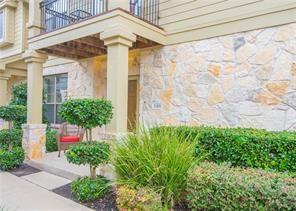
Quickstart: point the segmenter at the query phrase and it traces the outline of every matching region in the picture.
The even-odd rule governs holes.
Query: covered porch
[[[27,76],[26,64],[25,63],[22,59],[22,55],[20,54],[9,58],[1,59],[0,60],[0,106],[4,106],[8,104],[9,100],[11,97],[11,92],[12,86],[16,83],[17,83],[21,82],[25,80]],[[2,120],[0,120],[0,131],[1,129],[5,129],[9,126]]]
[[[165,32],[159,27],[150,21],[141,17],[134,12],[134,7],[130,6],[133,1],[126,0],[122,1],[110,1],[108,4],[108,11],[100,13],[63,26],[55,28],[44,28],[44,24],[49,22],[44,21],[44,17],[46,6],[36,11],[36,8],[30,8],[29,27],[29,49],[23,54],[23,58],[27,65],[28,77],[27,75],[28,89],[27,124],[24,128],[24,135],[23,142],[27,143],[26,148],[29,160],[34,159],[39,159],[45,156],[44,145],[44,140],[45,126],[42,125],[42,107],[43,73],[43,65],[47,60],[48,56],[70,59],[74,61],[81,61],[94,57],[106,55],[107,60],[106,69],[106,98],[112,102],[113,108],[113,118],[110,124],[105,128],[108,134],[116,135],[126,134],[128,126],[127,122],[128,116],[128,86],[129,77],[128,73],[129,69],[128,63],[130,50],[151,47],[166,44]],[[39,7],[38,1],[36,1],[35,7]]]

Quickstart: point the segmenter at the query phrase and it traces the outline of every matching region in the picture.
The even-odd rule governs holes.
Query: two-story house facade
[[[28,36],[21,53],[22,57],[18,60],[20,64],[25,64],[28,84],[28,124],[41,124],[42,110],[42,88],[46,89],[46,98],[47,116],[53,124],[61,122],[57,114],[60,104],[68,98],[97,98],[104,97],[112,101],[114,108],[114,117],[111,124],[102,131],[113,133],[127,132],[128,122],[132,122],[131,128],[137,124],[190,125],[211,125],[229,127],[254,127],[272,130],[293,130],[296,126],[296,0],[126,0],[91,0],[83,1],[55,0],[9,1],[5,0],[0,3],[13,2],[14,6],[6,6],[15,16],[15,29],[22,25],[23,34]],[[4,51],[16,44],[9,44],[0,48],[1,75],[10,72],[10,60],[13,56]],[[22,24],[16,21],[20,4],[28,14],[24,12]],[[0,82],[1,93],[9,90],[9,83]],[[0,103],[5,102],[2,94]]]

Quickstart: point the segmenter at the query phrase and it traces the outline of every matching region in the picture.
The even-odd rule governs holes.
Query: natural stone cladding
[[[23,132],[22,145],[25,150],[26,154],[26,159],[32,160],[33,159],[40,159],[44,157],[46,151],[45,147],[46,135],[45,136],[47,126],[42,124],[38,125],[28,124],[22,126]]]
[[[271,130],[289,130],[296,129],[296,23],[292,24],[209,39],[176,45],[154,48],[141,51],[140,60],[140,122],[151,125],[155,124],[176,125],[184,124],[189,125],[210,125],[230,127],[234,126],[264,128]]]

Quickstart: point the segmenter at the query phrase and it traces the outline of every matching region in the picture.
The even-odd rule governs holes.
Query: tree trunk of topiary
[[[92,141],[92,129],[89,129],[89,140]]]
[[[92,166],[91,164],[90,167],[90,174],[92,180],[93,178],[93,181],[96,177],[96,167]]]
[[[92,129],[85,129],[86,135],[86,140],[88,141],[92,141]]]
[[[10,133],[9,140],[10,138],[8,146],[8,150],[11,151],[13,147],[12,140],[13,142],[12,137],[12,121],[10,121],[8,122],[9,126],[9,135]]]
[[[86,140],[89,141],[88,133],[88,129],[85,129],[86,136]]]

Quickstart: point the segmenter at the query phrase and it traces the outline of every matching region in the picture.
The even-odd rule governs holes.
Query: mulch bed
[[[111,191],[104,196],[104,198],[91,202],[84,202],[86,203],[79,202],[71,192],[70,187],[71,184],[66,184],[68,185],[65,185],[53,190],[53,192],[66,198],[74,201],[92,209],[99,211],[118,211],[118,209],[116,205],[116,198],[114,190]],[[174,208],[174,211],[184,211],[191,210],[187,207],[186,203],[182,203],[178,205],[177,204]]]
[[[71,184],[66,184],[68,185],[65,185],[53,190],[53,192],[64,197],[74,201],[92,209],[99,211],[105,210],[108,211],[116,211],[118,210],[116,206],[116,200],[114,191],[111,191],[104,196],[104,198],[91,202],[84,202],[86,203],[79,202],[71,192],[70,187]]]
[[[22,165],[15,169],[13,169],[9,171],[8,172],[16,176],[20,177],[36,173],[40,172],[41,170],[38,169],[30,166],[26,164],[23,163]]]

